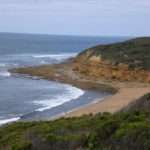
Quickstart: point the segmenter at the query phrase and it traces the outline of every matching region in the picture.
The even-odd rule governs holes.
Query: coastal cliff
[[[139,82],[150,83],[150,37],[146,37],[144,38],[138,38],[130,40],[123,42],[105,45],[101,45],[91,48],[87,49],[79,54],[79,55],[68,62],[64,63],[65,64],[49,65],[35,67],[19,68],[11,70],[10,71],[14,73],[27,74],[34,76],[40,76],[47,79],[51,79],[64,80],[68,82],[68,79],[78,80],[80,78],[84,79],[88,77],[89,78],[93,80],[93,79],[102,80],[102,79],[114,81],[124,81]],[[66,79],[61,79],[64,78]]]
[[[101,45],[91,48],[88,49],[84,51],[77,56],[74,61],[74,66],[73,70],[82,74],[87,75],[93,77],[100,78],[102,77],[106,79],[125,81],[137,81],[150,83],[150,40],[149,36],[144,38],[138,38],[118,43],[106,45]]]

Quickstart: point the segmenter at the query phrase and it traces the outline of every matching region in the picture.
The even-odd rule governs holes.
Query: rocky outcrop
[[[81,62],[75,62],[74,65],[73,70],[82,74],[90,76],[94,78],[102,78],[114,80],[127,81],[135,81],[146,82],[150,83],[150,71],[140,70],[130,70],[126,64],[119,64],[118,66],[106,64],[104,63],[97,63],[93,62],[85,64],[79,63]]]

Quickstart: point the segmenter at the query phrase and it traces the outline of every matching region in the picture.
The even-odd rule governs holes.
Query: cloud
[[[150,23],[149,19],[150,13],[150,2],[147,0],[87,0],[0,0],[0,20],[1,22],[0,27],[0,31],[6,30],[18,32],[24,31],[22,32],[39,32],[60,33],[68,34],[72,33],[79,34],[126,34],[127,30],[131,34],[141,34],[150,33],[150,31],[148,31]]]

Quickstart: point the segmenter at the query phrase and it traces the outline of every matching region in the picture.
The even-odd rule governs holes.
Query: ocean
[[[0,33],[0,124],[4,124],[10,122],[18,120],[44,120],[57,115],[84,105],[89,103],[92,100],[98,97],[102,98],[108,94],[92,91],[85,91],[67,84],[44,80],[43,79],[31,78],[24,76],[19,75],[15,76],[8,72],[8,69],[19,67],[32,66],[47,64],[59,63],[71,57],[75,56],[80,52],[85,49],[99,44],[106,44],[121,41],[128,39],[127,37],[94,37],[78,36],[46,35],[20,34],[4,33]]]

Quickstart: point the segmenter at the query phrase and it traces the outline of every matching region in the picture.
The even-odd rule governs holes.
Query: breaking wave
[[[62,54],[36,54],[31,56],[34,58],[50,58],[58,60],[62,60],[67,59],[71,57],[74,57],[78,54],[76,53],[66,53]]]
[[[54,99],[45,99],[37,101],[32,102],[37,105],[41,105],[42,107],[39,108],[35,111],[40,111],[40,112],[45,110],[50,109],[57,106],[64,104],[66,102],[77,99],[78,98],[84,94],[84,91],[80,89],[76,88],[72,86],[68,86],[67,89],[67,93],[65,93],[61,95],[59,95],[59,94],[54,97],[52,98]]]
[[[20,117],[15,117],[17,118],[4,119],[0,120],[0,125],[2,125],[12,122],[14,122],[20,119]]]
[[[0,71],[0,77],[10,77],[11,75],[11,73],[7,71]]]

